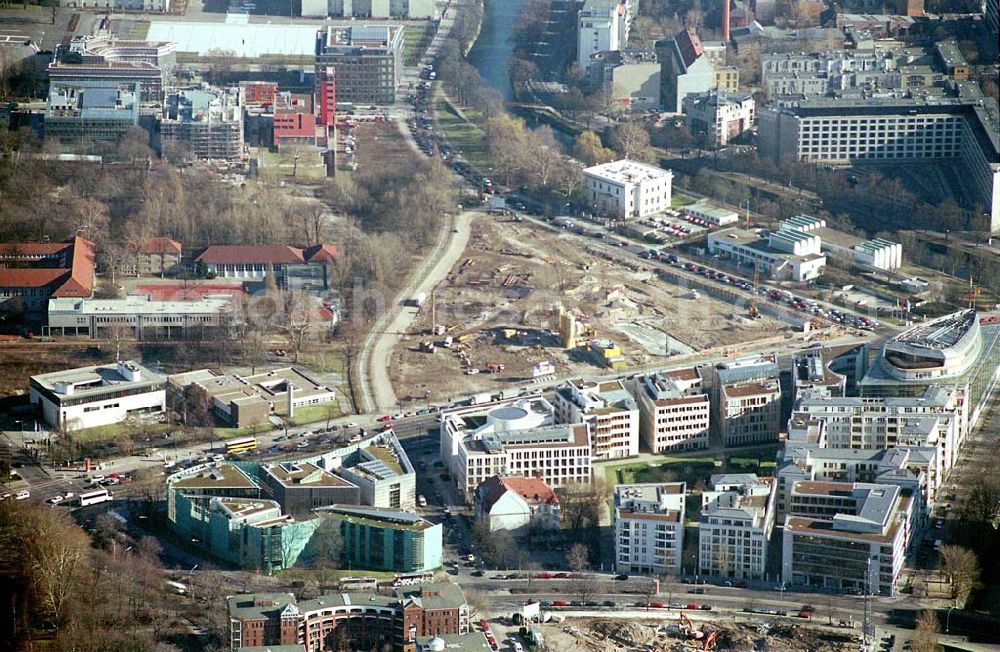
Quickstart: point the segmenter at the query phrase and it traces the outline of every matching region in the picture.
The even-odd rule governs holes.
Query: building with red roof
[[[145,276],[161,276],[176,271],[181,264],[182,252],[182,245],[176,241],[166,237],[152,237],[141,243],[137,250],[137,260],[136,270],[138,275]]]
[[[547,529],[558,529],[560,521],[559,500],[553,490],[539,477],[510,476],[496,475],[481,483],[476,491],[476,517],[485,518],[489,525],[491,531],[505,529],[516,535],[526,533],[529,526]]]
[[[45,310],[49,298],[88,298],[92,296],[95,280],[95,243],[78,236],[66,241],[59,243],[9,243],[0,245],[0,305],[7,305],[14,301],[19,303],[18,310],[26,312],[41,312]]]
[[[264,279],[270,269],[275,273],[277,283],[281,288],[301,285],[289,282],[292,277],[315,281],[304,289],[326,289],[327,268],[336,260],[336,250],[332,245],[320,244],[303,249],[285,245],[211,245],[195,258],[196,265],[204,265],[205,271],[219,277],[232,278]]]

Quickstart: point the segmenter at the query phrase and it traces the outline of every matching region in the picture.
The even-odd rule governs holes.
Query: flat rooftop
[[[227,309],[231,304],[230,299],[216,298],[205,298],[189,301],[172,300],[156,301],[144,296],[133,295],[122,299],[93,299],[59,298],[49,300],[48,313],[69,312],[83,316],[106,315],[139,315],[143,316],[160,315],[176,315],[180,316],[194,314],[219,313]]]
[[[478,440],[466,441],[466,445],[469,450],[484,453],[496,453],[506,447],[542,447],[547,448],[570,447],[583,447],[589,444],[588,428],[587,424],[558,425],[514,431],[491,433]]]
[[[129,362],[84,367],[31,376],[31,383],[58,396],[71,396],[76,398],[101,395],[111,388],[137,388],[149,385],[151,391],[162,387],[166,377],[153,371],[137,362]],[[124,373],[132,374],[134,380],[130,380]]]
[[[415,514],[397,510],[367,507],[357,507],[334,506],[322,508],[318,510],[334,515],[338,518],[352,523],[368,525],[380,528],[400,530],[426,530],[436,525]]]
[[[353,487],[353,484],[311,463],[305,462],[284,462],[276,464],[267,464],[262,467],[263,471],[273,477],[285,487]]]
[[[222,506],[235,518],[245,518],[255,514],[264,513],[276,509],[280,511],[280,507],[277,502],[269,500],[262,500],[235,498],[217,498],[217,503]]]
[[[594,166],[585,169],[583,173],[593,176],[618,184],[637,183],[662,179],[669,179],[673,177],[673,172],[635,161],[624,159],[621,160]]]
[[[742,383],[724,385],[722,389],[724,396],[728,398],[733,398],[775,393],[780,391],[779,383],[774,379],[769,381],[754,381]]]
[[[268,55],[303,56],[315,56],[316,27],[312,25],[249,23],[231,23],[184,21],[153,18],[150,23],[146,38],[155,41],[176,41],[178,52],[189,52],[205,55],[214,49],[219,49],[233,52],[236,57],[256,59]]]
[[[218,465],[202,468],[194,473],[183,475],[169,484],[170,488],[191,489],[237,488],[253,489],[259,487],[249,476],[237,467],[231,464],[216,464]]]

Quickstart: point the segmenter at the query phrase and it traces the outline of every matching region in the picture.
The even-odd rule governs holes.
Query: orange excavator
[[[703,643],[701,650],[706,652],[714,648],[718,636],[718,632],[707,628],[699,629],[695,627],[690,619],[682,612],[680,615],[680,623],[679,630],[690,638]]]

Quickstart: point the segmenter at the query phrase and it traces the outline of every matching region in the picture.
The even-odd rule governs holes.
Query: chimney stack
[[[722,39],[727,45],[730,40],[730,0],[723,0],[722,17]]]

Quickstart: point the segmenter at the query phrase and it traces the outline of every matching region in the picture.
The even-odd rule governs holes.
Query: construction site
[[[682,613],[679,619],[665,617],[645,620],[621,619],[568,619],[559,623],[551,623],[539,626],[548,650],[555,652],[581,651],[606,652],[611,649],[624,652],[705,652],[712,651],[755,652],[761,650],[772,652],[832,652],[857,650],[859,638],[852,633],[788,623],[716,621],[693,622]]]
[[[750,319],[745,309],[662,279],[640,260],[622,256],[616,257],[573,236],[512,218],[481,216],[474,224],[468,245],[444,281],[429,295],[413,297],[410,304],[419,306],[421,312],[393,355],[392,380],[404,404],[471,391],[487,391],[517,382],[526,384],[569,375],[591,376],[674,361],[682,365],[684,356],[723,354],[743,343],[791,331],[789,326],[767,316]]]

